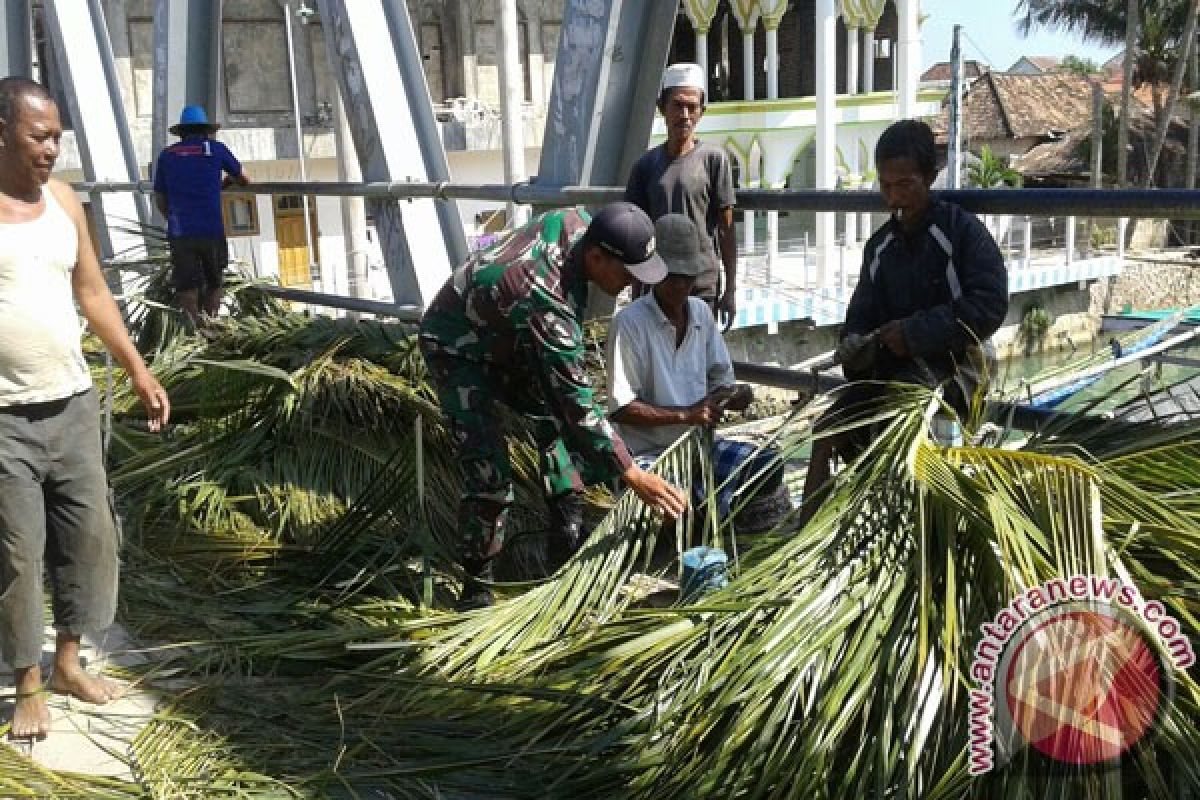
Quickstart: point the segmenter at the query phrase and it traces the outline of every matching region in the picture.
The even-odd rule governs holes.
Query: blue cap
[[[213,132],[219,129],[220,125],[209,122],[204,108],[199,105],[190,105],[183,108],[181,113],[179,122],[175,125],[171,126],[169,130],[172,134],[179,135],[179,129],[183,127],[205,127],[209,132]]]

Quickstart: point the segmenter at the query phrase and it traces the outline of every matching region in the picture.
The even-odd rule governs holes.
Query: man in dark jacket
[[[902,382],[945,387],[945,400],[961,415],[965,415],[981,382],[989,337],[1001,326],[1009,307],[1005,262],[989,231],[973,214],[929,194],[937,171],[934,137],[929,125],[917,120],[901,120],[887,128],[874,150],[881,192],[893,215],[866,243],[861,275],[847,309],[839,354],[847,379]],[[850,432],[817,438],[806,478],[802,516],[806,522],[819,507],[821,490],[829,480],[832,457],[853,458],[861,449],[861,440]],[[877,403],[885,388],[879,384],[863,384],[845,390],[817,424],[818,432],[845,422]]]

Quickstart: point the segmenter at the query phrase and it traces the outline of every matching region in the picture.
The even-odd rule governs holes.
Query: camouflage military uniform
[[[499,401],[529,418],[539,452],[545,495],[552,497],[618,476],[633,463],[628,450],[603,415],[583,367],[584,348],[579,320],[587,297],[587,281],[570,251],[589,225],[589,217],[579,210],[546,212],[457,268],[423,315],[420,331],[421,348],[456,445],[465,480],[459,523],[465,538],[464,558],[480,560],[495,556],[502,548],[506,513],[513,500],[512,470],[495,403]]]

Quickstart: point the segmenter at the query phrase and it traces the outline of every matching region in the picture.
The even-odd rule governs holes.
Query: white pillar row
[[[898,31],[896,58],[897,66],[898,113],[901,118],[911,118],[915,116],[921,51],[918,24],[919,0],[896,0]]]
[[[848,27],[846,40],[847,46],[845,57],[846,67],[846,78],[845,95],[856,95],[860,93],[859,82],[859,29],[855,27]]]
[[[815,10],[816,112],[817,121],[815,139],[816,157],[816,189],[834,189],[836,179],[836,50],[837,12],[834,0],[817,0]],[[829,267],[833,263],[836,228],[835,213],[819,211],[816,216],[816,234],[818,286],[825,286]]]
[[[869,27],[863,30],[862,54],[862,93],[874,93],[875,38],[874,27]]]
[[[707,47],[708,29],[702,30],[696,30],[695,35],[696,63],[700,66],[704,76],[704,95],[707,103],[710,94],[708,90],[709,73],[707,51]]]

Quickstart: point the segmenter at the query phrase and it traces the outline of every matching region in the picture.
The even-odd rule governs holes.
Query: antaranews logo
[[[969,773],[979,776],[1009,761],[1028,747],[1051,761],[1080,766],[1112,765],[1150,732],[1170,702],[1173,687],[1172,668],[1187,669],[1196,661],[1191,644],[1178,623],[1158,601],[1145,602],[1136,588],[1113,578],[1078,575],[1051,581],[1023,592],[981,628],[983,635],[974,652],[969,709]]]

